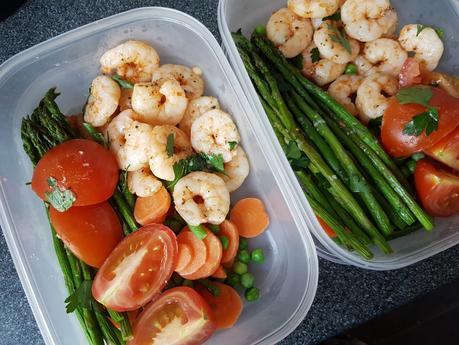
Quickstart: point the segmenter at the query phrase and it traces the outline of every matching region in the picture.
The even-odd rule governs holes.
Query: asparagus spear
[[[59,110],[54,100],[57,95],[53,89],[50,89],[40,103],[39,107],[33,112],[31,116],[23,119],[21,126],[21,136],[23,140],[24,149],[30,158],[34,166],[39,160],[48,150],[66,140],[73,138],[73,134],[64,116]],[[93,280],[87,270],[83,269],[86,265],[75,257],[70,251],[66,249],[61,241],[57,237],[54,229],[51,224],[53,242],[60,267],[63,273],[65,283],[70,294],[74,292],[84,280]],[[113,343],[113,336],[116,332],[111,324],[107,322],[106,316],[98,310],[97,312],[102,314],[96,315],[93,308],[77,308],[77,316],[85,332],[88,339],[91,344],[100,345],[104,344],[104,335],[109,343]],[[129,322],[126,315],[125,317],[126,322]],[[122,343],[119,341],[114,344]]]
[[[330,129],[322,116],[305,102],[296,92],[292,92],[292,96],[297,105],[312,122],[315,128],[327,142],[340,162],[347,174],[348,179],[346,181],[349,187],[353,192],[357,192],[372,215],[377,224],[379,229],[385,234],[388,235],[392,233],[393,229],[388,217],[381,206],[376,199],[370,189],[367,181],[357,168],[353,161],[337,138]]]
[[[286,107],[281,96],[275,80],[270,74],[263,60],[254,52],[250,50],[250,45],[243,40],[249,41],[242,36],[237,34],[233,34],[238,48],[246,54],[241,55],[249,73],[257,88],[261,83],[263,87],[258,89],[262,98],[269,104],[274,104],[274,110],[276,117],[268,117],[273,127],[276,127],[283,137],[290,138],[295,141],[299,148],[320,171],[330,184],[335,196],[339,201],[356,220],[361,227],[372,237],[376,245],[385,253],[390,253],[393,251],[382,235],[377,230],[353,196],[347,189],[345,185],[338,179],[331,169],[324,161],[320,155],[306,139],[294,122],[293,118]],[[256,60],[256,65],[260,72],[260,74],[254,66]],[[259,81],[263,81],[266,77],[266,82],[262,83]]]
[[[342,143],[346,146],[349,151],[352,152],[363,168],[372,178],[375,184],[393,208],[393,211],[399,214],[406,224],[410,225],[414,223],[415,219],[413,215],[403,202],[395,191],[391,187],[384,178],[380,171],[375,168],[368,157],[365,152],[360,149],[346,134],[339,126],[336,122],[327,117],[323,117],[329,126]]]

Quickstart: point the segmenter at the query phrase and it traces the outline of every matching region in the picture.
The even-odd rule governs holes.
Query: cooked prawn
[[[153,74],[152,79],[153,82],[159,81],[160,82],[172,78],[178,81],[180,85],[185,92],[186,96],[190,99],[198,98],[203,95],[204,89],[204,81],[199,73],[195,73],[197,70],[197,68],[192,69],[188,67],[181,65],[168,64],[164,64],[157,69]]]
[[[358,55],[354,60],[353,62],[357,68],[358,74],[365,77],[377,72],[377,68],[369,61],[362,55]]]
[[[136,113],[135,119],[152,125],[158,125],[165,124],[176,125],[181,121],[188,104],[188,100],[184,91],[177,80],[173,79],[167,79],[160,82],[141,83],[135,84],[132,95],[131,101],[133,109]]]
[[[173,166],[176,162],[189,156],[192,152],[192,148],[189,140],[186,134],[177,127],[170,125],[163,125],[159,126],[154,126],[152,133],[152,143],[150,147],[150,152],[149,163],[152,173],[157,177],[164,180],[170,181],[174,180],[175,176]],[[173,137],[173,143],[172,152],[169,152],[167,146],[168,138],[171,134]]]
[[[358,115],[358,111],[354,103],[353,98],[355,98],[357,91],[361,84],[363,80],[363,76],[353,75],[343,75],[337,79],[329,86],[328,91],[330,95],[334,98],[347,109],[350,113],[354,115]]]
[[[396,12],[391,6],[389,0],[347,0],[343,5],[341,9],[341,18],[343,22],[346,33],[353,38],[363,42],[369,42],[386,35],[387,36],[392,34],[395,30],[398,20]]]
[[[132,97],[133,89],[130,89],[125,88],[121,89],[121,95],[119,101],[119,110],[122,111],[126,110],[127,109],[132,109],[132,105],[131,101]]]
[[[193,149],[199,152],[203,152],[209,154],[221,154],[225,163],[230,161],[237,152],[233,148],[234,143],[238,144],[240,140],[240,136],[236,126],[230,115],[223,111],[218,109],[214,109],[197,118],[192,125],[191,130],[191,142]]]
[[[335,63],[330,60],[326,59],[321,59],[317,61],[313,62],[312,59],[312,52],[316,47],[313,41],[302,53],[303,65],[302,73],[307,77],[312,79],[320,86],[328,84],[332,82],[337,78],[344,73],[347,64],[339,64]]]
[[[159,55],[153,47],[146,43],[141,41],[129,40],[105,52],[100,59],[101,67],[101,73],[110,74],[115,72],[123,78],[132,83],[146,82],[150,81],[154,70],[158,68],[160,61]]]
[[[190,101],[183,117],[179,124],[179,128],[183,131],[190,137],[192,123],[200,116],[208,111],[215,109],[219,109],[220,107],[218,100],[215,97],[203,96],[198,98],[190,100]]]
[[[89,97],[84,112],[84,120],[96,127],[102,126],[106,124],[110,118],[115,112],[117,110],[121,92],[119,85],[112,79],[106,76],[97,76],[92,82]]]
[[[163,186],[160,180],[157,179],[151,172],[149,168],[144,168],[134,171],[129,171],[127,175],[127,185],[130,192],[135,194],[140,197],[148,197],[154,194]]]
[[[227,188],[229,192],[233,192],[240,187],[248,175],[250,169],[248,160],[246,155],[243,149],[238,145],[236,149],[236,154],[232,160],[224,165],[225,174],[218,174],[225,182]]]
[[[383,116],[384,113],[388,105],[389,100],[387,96],[392,96],[398,91],[398,78],[378,72],[365,78],[361,84],[357,91],[356,104],[359,111],[360,119],[366,123],[368,123],[370,119],[374,119]]]
[[[418,29],[416,24],[411,24],[403,27],[400,33],[399,40],[400,44],[408,51],[411,51],[415,53],[415,58],[423,64],[430,71],[434,70],[438,65],[444,51],[444,46],[442,41],[434,29],[425,26],[418,35]]]
[[[335,13],[338,9],[340,5],[340,0],[288,0],[288,8],[296,14],[301,17],[306,18],[323,18],[331,15]]]
[[[364,49],[364,57],[371,63],[376,66],[376,69],[381,72],[395,76],[398,76],[405,61],[408,56],[407,53],[399,43],[395,40],[387,38],[380,38],[366,43]]]
[[[229,192],[222,178],[214,174],[205,172],[193,172],[180,179],[174,187],[173,198],[176,210],[185,221],[187,223],[195,226],[206,223],[219,224],[224,221],[229,211],[230,201],[230,197]]]
[[[321,56],[339,64],[346,64],[356,58],[359,53],[360,49],[359,43],[355,40],[349,37],[345,38],[349,43],[350,51],[335,39],[338,33],[343,34],[338,32],[338,29],[333,22],[328,20],[323,22],[315,32],[313,39],[315,44],[319,50]]]
[[[273,14],[270,18],[266,26],[266,30],[268,39],[273,42],[276,47],[280,50],[285,57],[290,58],[294,57],[301,53],[312,40],[313,30],[310,20],[298,16],[288,8],[282,8]]]
[[[120,169],[130,171],[136,171],[148,166],[149,150],[152,143],[152,126],[133,120],[134,113],[130,108],[117,115],[108,125],[105,132],[111,150],[114,154],[118,162]]]

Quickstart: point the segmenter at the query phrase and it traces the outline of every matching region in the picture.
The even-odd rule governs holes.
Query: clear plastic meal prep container
[[[459,215],[444,219],[436,219],[436,228],[431,232],[421,230],[409,235],[390,242],[394,250],[394,254],[387,256],[375,249],[375,259],[367,261],[339,246],[328,237],[318,223],[306,198],[302,193],[298,182],[291,168],[287,174],[294,188],[295,200],[300,200],[300,204],[296,206],[307,221],[309,227],[315,238],[318,254],[323,257],[332,261],[350,264],[367,269],[380,270],[387,270],[405,267],[436,254],[459,243]],[[266,23],[272,13],[281,8],[286,6],[288,0],[219,0],[218,17],[219,29],[225,51],[253,108],[253,113],[259,118],[266,136],[273,142],[277,142],[257,95],[231,37],[231,33],[241,28],[244,35],[249,36],[257,25]],[[396,8],[401,25],[413,23],[420,23],[442,28],[445,32],[445,51],[439,69],[459,76],[459,1],[455,0],[432,1],[428,0],[392,0],[392,5]],[[283,156],[280,145],[276,145],[275,150],[278,157]],[[285,166],[289,165],[284,156],[280,162]]]
[[[75,316],[66,314],[64,304],[67,293],[52,245],[49,226],[42,203],[25,183],[31,180],[32,166],[22,148],[19,129],[22,117],[31,112],[48,89],[54,86],[63,94],[56,100],[64,113],[78,113],[85,102],[91,80],[98,74],[99,58],[104,51],[128,39],[137,39],[149,42],[157,49],[163,63],[175,63],[201,67],[206,84],[206,94],[218,97],[222,107],[233,116],[241,133],[242,143],[250,160],[251,172],[245,183],[232,197],[232,201],[247,196],[257,196],[263,199],[270,217],[270,225],[267,232],[251,242],[253,246],[265,248],[267,259],[263,265],[253,266],[257,284],[261,289],[261,298],[256,302],[246,304],[242,315],[236,326],[228,330],[218,332],[206,343],[224,345],[274,344],[290,333],[304,318],[314,298],[318,279],[318,266],[315,248],[299,206],[302,200],[290,195],[293,185],[271,139],[266,136],[259,117],[255,116],[232,70],[215,38],[201,23],[186,14],[166,8],[141,8],[110,17],[79,28],[42,43],[11,58],[0,67],[0,115],[2,122],[0,129],[0,203],[1,225],[21,281],[46,344],[86,344],[85,337]]]

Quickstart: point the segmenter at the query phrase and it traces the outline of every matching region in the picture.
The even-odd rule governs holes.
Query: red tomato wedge
[[[77,196],[72,206],[83,206],[97,204],[105,201],[112,196],[118,181],[119,171],[116,160],[112,153],[97,143],[93,141],[81,139],[73,139],[65,142],[55,147],[47,152],[38,163],[35,168],[32,179],[32,188],[42,200],[46,200],[45,193],[51,191],[48,181],[49,177],[56,178],[59,188],[69,189]]]
[[[433,158],[458,171],[459,173],[459,127],[447,136],[442,139],[433,146],[428,148],[423,151]]]
[[[422,79],[421,68],[419,62],[414,58],[408,57],[405,61],[402,67],[401,71],[399,75],[399,81],[400,87],[404,87],[422,83]]]
[[[408,135],[404,134],[403,131],[407,123],[411,121],[413,117],[425,111],[425,107],[417,104],[407,104],[403,105],[398,102],[395,97],[390,100],[389,105],[383,117],[381,129],[381,138],[386,151],[391,155],[397,157],[405,157],[429,147],[433,145],[449,134],[458,126],[459,110],[459,99],[453,97],[443,90],[436,88],[432,88],[433,96],[429,103],[431,105],[438,108],[439,112],[439,119],[438,130],[434,131],[427,137],[424,131],[420,136]]]
[[[209,306],[197,292],[188,287],[176,287],[166,291],[151,302],[139,316],[133,331],[133,339],[128,341],[127,345],[199,345],[204,343],[213,334],[215,327],[211,319],[211,312]]]
[[[459,176],[442,169],[438,164],[426,160],[417,161],[416,169],[414,174],[416,187],[419,197],[426,211],[433,216],[446,217],[459,213]]]
[[[123,236],[122,226],[116,213],[108,202],[104,202],[96,205],[73,207],[64,212],[59,212],[50,206],[50,220],[60,238],[73,253],[87,264],[94,267],[100,267],[118,243],[122,240]]]
[[[238,292],[231,287],[225,284],[217,282],[212,282],[219,290],[219,295],[217,296],[212,295],[206,288],[198,284],[195,288],[208,304],[212,313],[212,319],[214,322],[217,329],[222,329],[231,328],[238,320],[241,314],[243,308],[243,304]]]
[[[185,228],[184,228],[177,237],[178,244],[186,244],[191,250],[191,258],[188,264],[183,268],[176,270],[181,276],[193,274],[203,266],[206,261],[207,253],[207,248],[204,242],[200,240],[192,233]]]
[[[124,311],[135,310],[149,302],[154,296],[160,292],[172,275],[176,263],[177,251],[177,243],[175,235],[168,227],[160,224],[152,224],[143,227],[123,239],[108,257],[96,275],[92,288],[93,297],[106,307],[116,311]]]
[[[190,280],[195,280],[205,278],[211,276],[219,267],[221,262],[222,252],[222,245],[220,239],[210,231],[206,229],[208,235],[201,241],[205,244],[207,253],[205,262],[199,269],[194,272],[188,274],[178,273],[184,278]],[[188,229],[186,231],[191,233]]]
[[[220,224],[220,229],[219,236],[225,236],[228,240],[228,248],[223,250],[221,261],[223,263],[227,263],[231,261],[236,257],[239,246],[239,233],[236,226],[230,221],[226,220]]]
[[[322,220],[318,215],[317,218],[317,219],[320,224],[325,232],[330,238],[334,238],[337,237],[336,233],[330,228],[326,222]]]

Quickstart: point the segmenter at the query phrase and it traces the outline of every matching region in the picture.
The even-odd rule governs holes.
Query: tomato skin
[[[419,62],[414,58],[408,57],[405,61],[401,69],[399,76],[399,83],[400,87],[404,87],[423,83],[422,82],[422,78],[421,69]]]
[[[139,316],[133,331],[133,338],[126,345],[147,345],[151,344],[160,345],[199,345],[205,342],[214,332],[215,326],[211,319],[211,312],[209,306],[199,294],[191,288],[182,286],[173,288],[166,291],[160,295],[149,304]],[[161,340],[154,336],[161,330]],[[179,325],[176,323],[171,323],[171,319],[178,319]],[[185,337],[179,338],[181,334],[185,334]],[[159,323],[161,329],[157,329]]]
[[[447,136],[442,139],[433,146],[428,148],[423,151],[433,158],[458,171],[459,173],[459,126],[454,131]]]
[[[50,206],[50,220],[58,235],[62,240],[75,255],[87,264],[93,267],[100,267],[111,252],[122,239],[123,235],[122,226],[116,213],[108,202],[104,202],[96,205],[73,207],[64,212],[59,212]]]
[[[37,164],[34,171],[32,181],[32,188],[35,192],[42,200],[46,200],[45,192],[51,191],[48,182],[48,178],[53,177],[57,180],[58,186],[70,189],[75,193],[76,199],[72,206],[82,206],[98,204],[106,200],[112,196],[117,185],[119,169],[115,158],[111,152],[99,144],[93,141],[82,139],[74,139],[65,142],[48,151]]]
[[[439,109],[439,125],[438,130],[433,132],[427,137],[424,131],[420,136],[408,135],[402,134],[406,124],[411,121],[413,117],[425,111],[425,107],[417,104],[407,104],[403,105],[398,102],[395,97],[390,100],[389,105],[383,117],[381,129],[381,138],[384,147],[389,154],[395,157],[405,157],[422,150],[433,145],[454,130],[458,126],[459,108],[459,99],[453,97],[441,89],[436,88],[432,88],[433,96],[429,104]]]
[[[337,236],[333,229],[330,228],[326,222],[322,220],[319,216],[316,216],[319,223],[322,227],[325,232],[330,238],[334,238],[337,237]]]
[[[167,227],[161,224],[149,224],[124,238],[111,253],[97,273],[92,286],[92,293],[95,299],[108,308],[117,311],[129,311],[137,309],[147,303],[163,289],[172,274],[176,263],[177,253],[177,242],[175,234]]]
[[[414,176],[416,188],[420,199],[426,211],[433,216],[446,217],[459,213],[459,176],[442,169],[438,164],[425,159],[418,162],[416,168]]]

